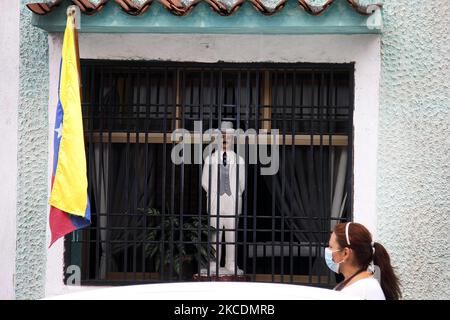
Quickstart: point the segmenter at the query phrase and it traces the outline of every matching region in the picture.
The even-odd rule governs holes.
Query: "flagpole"
[[[74,32],[75,45],[77,66],[79,81],[80,98],[82,101],[82,89],[81,74],[80,59],[79,50],[78,31],[81,27],[81,16],[80,9],[77,5],[72,5],[68,7],[66,12],[68,17],[71,17],[72,25]]]

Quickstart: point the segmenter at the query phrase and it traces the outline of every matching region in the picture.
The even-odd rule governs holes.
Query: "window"
[[[83,283],[122,284],[197,280],[207,269],[206,279],[213,279],[214,275],[208,267],[209,260],[218,261],[217,269],[225,263],[226,244],[235,248],[235,265],[242,270],[244,279],[251,281],[298,283],[329,287],[337,281],[324,264],[323,249],[327,245],[330,232],[335,223],[352,219],[352,160],[353,64],[216,64],[82,60],[83,98],[83,113],[92,221],[91,227],[66,237],[65,265],[76,264],[81,266]],[[173,130],[183,128],[197,135],[195,121],[202,124],[202,130],[217,128],[225,121],[232,121],[234,128],[276,131],[279,144],[279,169],[275,175],[260,175],[261,163],[250,163],[248,153],[244,153],[245,189],[242,195],[242,211],[233,230],[235,237],[233,243],[219,238],[210,223],[208,197],[202,186],[203,163],[188,163],[176,164],[171,161],[171,151],[178,143],[170,140]],[[245,151],[256,141],[245,139]],[[203,149],[209,143],[203,140]]]

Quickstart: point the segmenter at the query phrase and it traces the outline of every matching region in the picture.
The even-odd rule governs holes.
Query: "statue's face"
[[[232,135],[228,135],[224,133],[222,135],[222,149],[224,150],[228,150],[231,146]]]

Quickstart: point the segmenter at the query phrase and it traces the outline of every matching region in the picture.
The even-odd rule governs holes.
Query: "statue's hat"
[[[222,121],[220,130],[222,133],[230,134],[234,134],[235,130],[233,128],[233,123],[230,121]]]

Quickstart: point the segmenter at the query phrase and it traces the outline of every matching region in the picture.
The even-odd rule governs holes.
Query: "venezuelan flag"
[[[58,94],[59,98],[57,108],[55,121],[54,152],[51,193],[50,198],[50,208],[49,221],[51,233],[51,241],[50,246],[61,237],[73,231],[90,225],[90,207],[87,192],[87,185],[86,162],[81,105],[79,61],[77,33],[73,26],[72,18],[68,17],[64,36]]]

